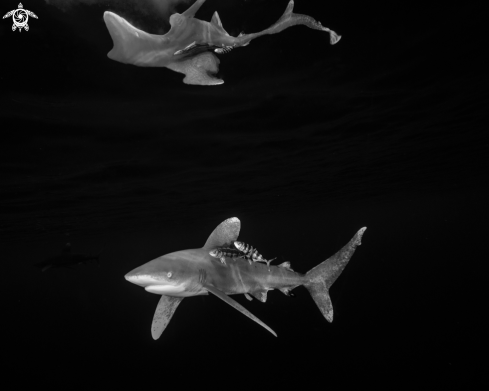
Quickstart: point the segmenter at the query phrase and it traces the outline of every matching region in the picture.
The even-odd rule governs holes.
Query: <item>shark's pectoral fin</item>
[[[237,302],[218,289],[212,286],[208,285],[204,285],[204,288],[224,301],[239,311],[262,326],[270,332],[277,337],[276,333],[273,330],[252,314]]]
[[[186,16],[184,17],[190,18],[194,17],[195,14],[200,8],[205,1],[206,0],[197,0],[194,4],[187,9],[182,15]]]
[[[232,217],[222,222],[212,233],[207,240],[203,248],[206,249],[213,249],[217,247],[225,247],[229,246],[234,247],[233,243],[237,240],[240,230],[240,221],[237,217]]]
[[[152,336],[154,340],[158,339],[169,323],[176,309],[183,299],[183,297],[177,297],[162,295],[157,306],[153,319],[151,330]]]

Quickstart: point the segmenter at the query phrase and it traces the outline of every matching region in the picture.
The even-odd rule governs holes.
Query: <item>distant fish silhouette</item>
[[[278,289],[288,296],[289,291],[301,285],[306,287],[326,320],[332,323],[333,317],[333,308],[329,293],[329,289],[341,273],[355,251],[356,247],[361,244],[361,239],[366,227],[360,229],[343,248],[305,274],[296,273],[291,269],[289,261],[274,267],[256,262],[250,263],[242,257],[236,257],[234,252],[228,252],[228,247],[237,240],[240,230],[240,219],[233,217],[222,222],[211,234],[202,248],[178,251],[157,258],[131,271],[125,275],[127,281],[143,287],[147,291],[161,296],[154,315],[151,332],[154,339],[158,339],[170,321],[182,298],[211,293],[259,324],[276,336],[273,330],[228,295],[243,294],[250,300],[248,293],[262,302],[266,302],[268,290]],[[221,248],[227,249],[221,252]]]
[[[34,265],[35,266],[40,268],[43,272],[53,268],[71,268],[74,266],[82,264],[86,264],[93,261],[100,263],[99,259],[101,252],[97,255],[90,255],[71,253],[71,244],[67,243],[60,254],[46,259],[45,260]]]
[[[104,12],[104,21],[114,43],[114,48],[107,54],[110,59],[123,63],[144,67],[166,67],[174,71],[185,74],[184,83],[198,85],[222,85],[224,81],[211,75],[218,71],[219,59],[209,51],[221,54],[229,52],[233,48],[248,45],[251,40],[266,34],[274,34],[294,25],[304,25],[312,29],[329,32],[331,45],[337,43],[341,37],[333,31],[323,26],[310,16],[293,13],[294,0],[290,1],[282,17],[272,26],[260,32],[248,34],[241,33],[238,37],[232,37],[224,30],[219,15],[215,12],[210,22],[202,21],[193,17],[205,0],[198,0],[182,14],[176,13],[171,15],[169,20],[171,28],[167,34],[163,35],[150,34],[136,28],[123,18],[116,14],[109,11]]]

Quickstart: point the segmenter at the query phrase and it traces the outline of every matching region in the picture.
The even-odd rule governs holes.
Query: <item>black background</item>
[[[321,388],[350,385],[398,388],[412,382],[421,387],[453,384],[456,379],[474,380],[479,367],[467,364],[481,348],[478,302],[483,285],[479,268],[484,264],[487,212],[488,93],[486,16],[473,5],[432,6],[423,2],[333,2],[297,0],[294,12],[308,14],[344,37],[331,47],[328,34],[298,26],[252,41],[250,45],[220,56],[221,87],[185,86],[182,75],[162,68],[140,68],[113,62],[105,56],[113,45],[102,18],[105,9],[118,13],[145,31],[162,34],[169,28],[167,22],[150,2],[76,2],[57,3],[31,0],[23,4],[40,18],[29,18],[30,31],[11,32],[11,17],[0,22],[1,57],[0,236],[3,259],[5,373],[20,384],[93,389],[130,386],[158,389],[170,387],[233,388]],[[344,246],[359,228],[368,226],[363,242],[331,291],[336,320],[328,325],[303,287],[295,289],[295,299],[270,291],[266,304],[233,296],[278,333],[278,339],[213,296],[185,299],[160,340],[151,340],[150,324],[158,298],[122,279],[126,272],[164,253],[201,246],[218,223],[234,215],[242,221],[240,239],[257,247],[265,257],[291,262],[294,270],[305,272]],[[282,14],[288,0],[208,0],[195,16],[208,21],[217,9],[227,33],[256,32],[273,24]],[[103,247],[102,264],[42,272],[32,265],[59,252],[68,240],[76,253],[98,253]],[[14,1],[2,3],[2,15],[17,7]]]

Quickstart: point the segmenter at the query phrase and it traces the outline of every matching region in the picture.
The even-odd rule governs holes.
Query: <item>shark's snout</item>
[[[127,273],[124,277],[126,280],[134,284],[138,285],[142,285],[140,280],[138,276],[131,273]]]
[[[162,282],[161,279],[157,278],[156,277],[151,275],[138,273],[130,272],[124,276],[126,280],[134,284],[145,287],[149,285],[158,284]]]
[[[138,278],[130,273],[128,273],[123,277],[128,281],[133,283],[137,283],[135,282],[136,280]]]
[[[183,283],[174,282],[170,282],[162,278],[159,278],[151,275],[143,274],[135,274],[131,272],[124,276],[126,280],[139,286],[144,287],[146,291],[153,293],[160,294],[174,295],[178,296],[182,294],[185,290],[186,285]]]

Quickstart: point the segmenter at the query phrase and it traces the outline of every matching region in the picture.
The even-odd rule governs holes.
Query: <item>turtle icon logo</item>
[[[19,3],[18,8],[9,12],[3,16],[3,20],[8,17],[11,16],[13,20],[12,31],[14,31],[18,28],[20,33],[23,27],[27,31],[30,29],[27,23],[30,16],[34,18],[38,19],[37,15],[32,12],[28,10],[24,9],[22,3]]]

